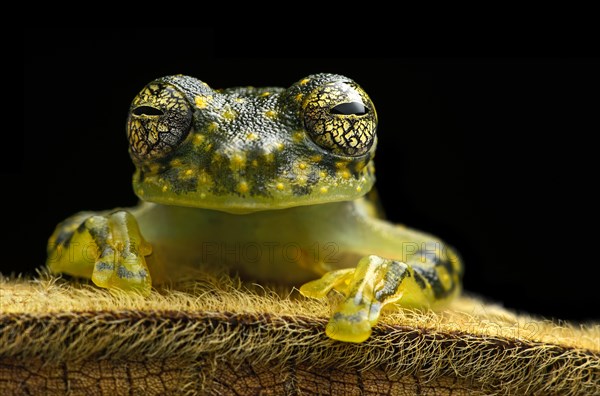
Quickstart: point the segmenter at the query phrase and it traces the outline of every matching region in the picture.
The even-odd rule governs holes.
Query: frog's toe
[[[319,279],[305,283],[299,289],[301,294],[307,297],[314,298],[321,298],[326,297],[331,290],[339,290],[344,288],[350,281],[355,270],[352,268],[347,269],[342,269],[328,272]]]
[[[151,280],[144,257],[134,252],[126,252],[116,253],[113,248],[107,246],[95,264],[91,279],[97,286],[112,289],[117,289],[127,291],[138,292],[143,295],[149,295],[151,288]]]
[[[339,341],[360,343],[368,339],[371,334],[372,326],[376,323],[380,313],[379,304],[370,305],[360,304],[357,305],[353,299],[348,299],[336,308],[336,312],[331,317],[326,328],[326,334],[331,338]]]

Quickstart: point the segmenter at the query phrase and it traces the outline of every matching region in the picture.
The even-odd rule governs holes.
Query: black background
[[[518,310],[563,319],[581,320],[598,319],[597,236],[597,146],[589,140],[599,132],[599,63],[597,59],[553,56],[527,57],[527,50],[515,56],[454,57],[450,51],[407,48],[391,37],[384,50],[374,50],[372,36],[361,41],[293,42],[274,31],[253,35],[200,29],[156,30],[50,30],[31,32],[24,37],[24,125],[23,144],[12,145],[18,158],[3,167],[4,229],[10,231],[0,263],[1,272],[32,272],[44,262],[46,240],[58,222],[77,211],[134,205],[137,200],[130,187],[133,168],[128,156],[124,128],[129,102],[146,83],[162,75],[182,73],[196,76],[215,88],[241,85],[287,86],[311,73],[334,72],[353,78],[369,93],[379,113],[379,146],[376,158],[378,189],[389,219],[437,234],[459,249],[466,263],[465,288]]]

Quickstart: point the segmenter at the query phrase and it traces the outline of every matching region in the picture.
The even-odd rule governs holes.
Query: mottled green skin
[[[355,82],[341,75],[319,74],[302,79],[288,88],[237,88],[214,90],[200,80],[185,76],[168,76],[149,83],[132,102],[127,127],[130,154],[137,168],[133,180],[135,192],[144,202],[133,208],[78,213],[58,225],[48,244],[48,266],[52,271],[90,278],[97,286],[149,294],[152,286],[192,276],[194,272],[226,269],[254,282],[299,285],[302,295],[320,299],[336,289],[344,298],[334,309],[325,333],[333,339],[360,343],[368,338],[384,307],[437,307],[459,293],[462,267],[459,257],[437,237],[382,220],[373,193],[366,197],[374,182],[373,158],[376,145],[377,114],[371,100]]]
[[[159,203],[209,208],[237,212],[281,208],[352,199],[364,195],[373,185],[374,179],[372,158],[376,147],[375,129],[376,115],[374,107],[362,89],[349,79],[338,75],[320,74],[302,80],[288,88],[235,88],[215,91],[199,80],[185,76],[170,76],[155,81],[148,86],[172,85],[178,89],[193,108],[192,128],[181,144],[161,157],[131,154],[138,168],[134,178],[134,189],[139,198]],[[358,149],[342,144],[338,146],[348,148],[351,156],[340,150],[327,149],[315,143],[305,126],[307,119],[303,116],[320,101],[328,102],[330,106],[351,101],[360,101],[370,108],[368,114],[344,116],[344,120],[348,125],[360,122],[370,127]],[[146,104],[157,105],[155,97],[142,98],[133,102],[132,109]],[[327,144],[327,137],[320,137],[321,144]],[[346,127],[350,138],[354,131]],[[326,114],[321,122],[328,122]]]

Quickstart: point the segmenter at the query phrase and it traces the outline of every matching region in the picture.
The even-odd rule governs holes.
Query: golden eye
[[[305,128],[314,142],[320,146],[336,154],[355,157],[360,156],[368,152],[374,143],[377,124],[377,118],[374,106],[367,94],[355,83],[351,81],[334,81],[317,87],[308,95],[303,103],[303,119]]]
[[[130,146],[130,151],[135,158],[141,161],[153,159],[165,156],[175,149],[187,136],[191,128],[193,113],[189,104],[183,94],[172,86],[162,83],[154,82],[145,87],[132,102],[127,122],[127,133]]]

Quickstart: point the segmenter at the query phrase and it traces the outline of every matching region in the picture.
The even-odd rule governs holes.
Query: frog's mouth
[[[281,209],[293,207],[356,199],[367,193],[372,187],[375,181],[373,160],[371,160],[358,170],[355,166],[353,170],[343,167],[327,172],[300,166],[297,173],[290,172],[284,175],[267,180],[259,177],[255,179],[213,177],[209,172],[173,167],[162,173],[154,174],[136,170],[133,179],[134,191],[140,199],[160,204],[211,209],[235,213],[247,213],[257,211]]]

